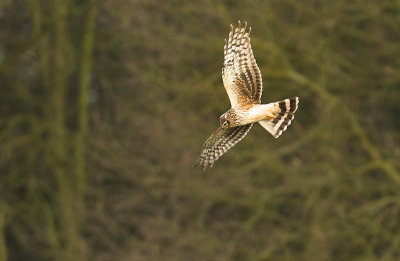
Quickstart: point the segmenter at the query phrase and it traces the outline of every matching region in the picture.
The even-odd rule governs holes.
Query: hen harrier
[[[269,132],[273,137],[278,138],[291,122],[294,118],[294,114],[298,106],[298,97],[283,100],[278,102],[266,104],[261,104],[262,84],[261,73],[256,63],[251,47],[249,34],[251,30],[250,26],[246,31],[247,23],[246,21],[243,26],[239,20],[236,29],[231,25],[228,41],[225,38],[224,53],[224,62],[222,70],[222,79],[232,107],[220,117],[220,126],[207,140],[204,144],[199,158],[196,165],[203,168],[212,167],[215,161],[242,139],[243,139],[255,122],[257,122]]]

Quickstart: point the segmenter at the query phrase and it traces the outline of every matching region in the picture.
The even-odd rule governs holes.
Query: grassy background
[[[400,1],[316,1],[277,0],[263,1],[190,1],[126,0],[96,1],[61,0],[57,1],[7,0],[0,3],[0,260],[344,260],[400,260],[400,73]],[[245,19],[252,28],[252,47],[263,76],[264,87],[263,104],[298,95],[300,102],[294,122],[277,141],[259,126],[255,126],[247,137],[206,172],[192,167],[205,140],[218,125],[218,117],[230,107],[221,79],[223,40],[229,34],[229,24]]]

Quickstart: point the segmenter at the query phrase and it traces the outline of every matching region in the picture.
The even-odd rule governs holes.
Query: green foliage
[[[292,0],[252,1],[157,1],[30,1],[12,0],[0,4],[0,80],[3,89],[0,98],[0,261],[5,260],[398,260],[400,256],[400,133],[399,106],[400,92],[400,5],[395,1],[298,1]],[[301,102],[293,123],[279,139],[274,139],[261,127],[255,126],[246,138],[220,159],[213,168],[205,172],[192,167],[204,141],[218,125],[218,117],[230,107],[220,76],[223,52],[223,39],[227,37],[229,24],[246,19],[252,28],[252,47],[263,76],[264,86],[263,104],[298,95]]]
[[[0,165],[3,174],[1,178],[1,205],[3,210],[0,225],[1,236],[0,247],[10,260],[76,260],[85,259],[86,245],[81,235],[80,228],[85,215],[76,215],[84,208],[82,194],[84,186],[82,168],[84,159],[82,153],[86,143],[87,117],[82,119],[82,115],[88,115],[87,82],[89,74],[91,57],[85,53],[91,53],[92,43],[86,39],[92,37],[93,27],[82,28],[73,25],[71,15],[77,16],[89,13],[94,7],[86,3],[71,8],[69,1],[62,1],[54,4],[49,1],[13,1],[3,7],[2,14],[4,32],[1,43],[4,54],[3,66],[0,72],[1,82],[5,83],[4,90],[1,128],[2,154]],[[71,81],[76,78],[81,79],[78,86],[72,90]],[[74,33],[85,35],[85,39],[75,39]],[[87,23],[93,23],[94,17],[89,15]],[[75,106],[75,100],[81,100]],[[82,61],[76,57],[83,56]],[[7,259],[3,253],[0,257]]]

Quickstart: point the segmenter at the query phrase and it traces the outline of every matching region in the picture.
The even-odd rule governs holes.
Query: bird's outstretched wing
[[[237,143],[244,138],[252,126],[253,124],[246,125],[225,129],[223,129],[220,127],[210,136],[204,144],[199,158],[195,165],[203,168],[212,167],[215,161],[227,151],[231,148]]]
[[[247,22],[245,22],[243,26],[239,20],[235,31],[232,25],[230,31],[228,40],[225,39],[224,52],[224,62],[222,70],[222,75],[223,83],[229,97],[232,107],[236,107],[236,105],[246,103],[252,103],[259,104],[261,100],[262,88],[262,80],[261,73],[256,63],[250,43],[250,35],[251,27],[247,28]]]

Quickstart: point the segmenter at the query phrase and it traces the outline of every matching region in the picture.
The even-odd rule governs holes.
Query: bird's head
[[[226,129],[232,127],[233,122],[232,120],[227,113],[223,113],[225,114],[221,115],[220,120],[220,125],[222,129]]]

